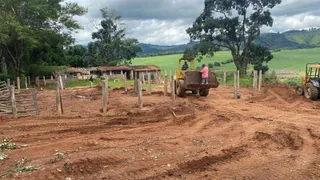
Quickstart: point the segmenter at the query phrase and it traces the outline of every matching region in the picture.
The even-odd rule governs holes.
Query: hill
[[[187,48],[192,48],[194,45],[200,43],[196,41],[190,41],[190,42],[186,44],[176,45],[167,46],[163,45],[157,45],[141,43],[139,45],[142,49],[143,51],[139,54],[143,54],[164,53],[181,53]]]
[[[295,30],[289,31],[282,33],[269,33],[261,34],[260,38],[256,40],[255,44],[260,44],[272,50],[277,49],[298,49],[309,48],[320,47],[320,29],[313,28],[308,30]],[[139,55],[153,54],[156,55],[163,54],[161,55],[182,53],[186,48],[192,48],[194,45],[200,43],[196,41],[192,41],[186,44],[167,46],[161,45],[157,45],[141,43],[139,45],[143,50]]]
[[[260,44],[269,48],[270,49],[294,49],[309,48],[320,47],[320,29],[318,29],[312,28],[314,29],[306,30],[297,30],[289,31],[282,33],[270,33],[262,34],[258,40],[255,43]]]

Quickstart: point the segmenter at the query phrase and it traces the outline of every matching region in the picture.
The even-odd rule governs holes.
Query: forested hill
[[[320,47],[320,29],[313,29],[307,30],[300,30],[302,31],[297,30],[289,31],[282,33],[269,33],[261,34],[260,38],[255,42],[271,49],[298,49],[303,48]],[[152,54],[156,55],[161,54],[165,54],[182,53],[185,48],[193,48],[191,47],[199,42],[192,41],[186,44],[167,46],[160,45],[156,45],[140,43],[139,45],[143,50],[142,54]]]
[[[298,30],[283,32],[285,33],[270,33],[262,34],[258,40],[255,43],[260,44],[269,48],[270,49],[293,49],[302,48],[319,47],[320,45],[320,29],[314,29],[316,28],[308,30],[304,30],[298,31]]]

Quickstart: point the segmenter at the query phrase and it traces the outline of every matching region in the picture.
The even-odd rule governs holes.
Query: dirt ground
[[[102,116],[101,90],[94,88],[79,88],[64,90],[63,95],[63,103],[65,114],[59,117],[56,113],[54,91],[38,91],[38,97],[41,114],[39,117],[32,117],[13,120],[2,117],[0,121],[0,137],[11,137],[20,148],[12,150],[0,152],[9,155],[7,159],[0,161],[0,178],[9,180],[11,175],[16,179],[130,179],[320,179],[320,120],[319,115],[320,101],[312,102],[300,97],[295,96],[294,89],[281,85],[277,85],[273,87],[264,88],[261,94],[254,95],[249,87],[240,89],[241,99],[234,99],[231,87],[222,86],[211,91],[207,98],[193,95],[177,99],[173,107],[170,96],[165,97],[161,91],[156,91],[150,96],[145,93],[143,109],[137,108],[137,97],[133,92],[125,93],[121,88],[110,92],[109,112],[107,116]],[[12,173],[24,156],[25,160],[24,165],[40,168],[35,172]]]

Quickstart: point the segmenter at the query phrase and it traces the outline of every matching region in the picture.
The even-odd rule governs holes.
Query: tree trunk
[[[1,61],[1,69],[2,73],[7,74],[7,65],[5,60],[5,56],[2,56]]]
[[[245,77],[247,73],[247,71],[248,63],[246,62],[242,62],[240,68],[238,69],[239,71],[240,77]]]

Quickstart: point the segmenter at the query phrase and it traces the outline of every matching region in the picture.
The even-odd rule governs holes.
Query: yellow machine
[[[297,95],[306,95],[304,96],[308,99],[314,100],[318,99],[320,90],[320,63],[310,63],[306,64],[306,69],[305,74],[302,79],[302,85],[297,87],[296,92]]]
[[[214,72],[209,72],[208,77],[208,84],[201,84],[201,73],[200,71],[196,71],[194,67],[194,58],[180,58],[179,61],[178,65],[178,69],[174,78],[175,82],[175,84],[176,94],[180,97],[184,97],[186,93],[186,91],[190,91],[194,94],[198,94],[199,91],[200,96],[207,96],[209,93],[209,89],[212,88],[217,88],[219,85],[219,83]],[[182,61],[188,62],[190,67],[186,70],[181,70],[182,66]]]

